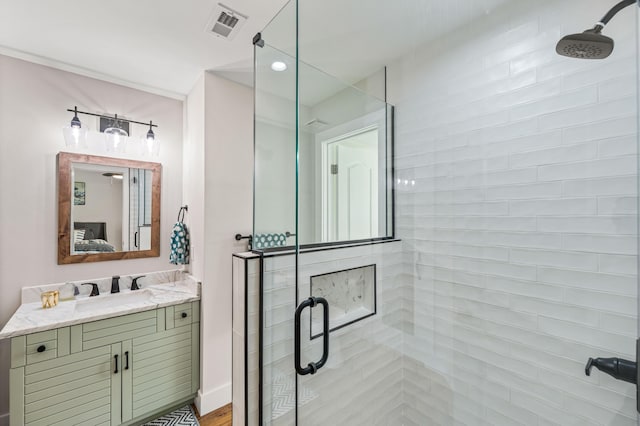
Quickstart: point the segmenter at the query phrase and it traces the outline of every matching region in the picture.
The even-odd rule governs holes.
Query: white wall
[[[296,223],[296,145],[295,122],[295,102],[267,91],[272,88],[260,86],[256,96],[256,110],[255,149],[256,153],[255,186],[255,233],[281,233],[288,232],[295,233]],[[302,128],[299,134],[299,210],[298,237],[301,243],[316,242],[315,191],[314,180],[315,164],[313,136]],[[309,107],[300,105],[301,123],[308,121]],[[294,239],[290,238],[287,243],[294,244]]]
[[[195,168],[185,173],[185,193],[184,201],[189,207],[191,233],[202,238],[194,240],[191,272],[203,282],[201,305],[201,388],[196,403],[201,414],[205,414],[231,402],[232,270],[232,253],[246,250],[246,243],[234,241],[235,233],[252,233],[253,131],[253,98],[251,89],[206,72],[187,97],[187,136],[185,161],[189,163],[194,160]]]
[[[106,222],[107,240],[116,247],[117,252],[122,249],[123,195],[123,183],[127,180],[119,180],[102,176],[102,172],[82,170],[75,169],[74,174],[75,182],[85,182],[85,205],[72,205],[74,222]]]
[[[0,244],[0,326],[4,325],[20,303],[20,289],[24,286],[108,276],[114,274],[129,274],[170,269],[167,238],[182,198],[182,134],[183,102],[163,97],[0,55],[0,233],[3,237]],[[85,111],[116,113],[142,121],[152,120],[159,125],[157,133],[162,142],[160,155],[157,159],[163,166],[161,205],[161,256],[156,258],[116,261],[71,265],[57,265],[57,220],[56,153],[66,150],[61,129],[73,116],[65,110],[75,105]],[[0,416],[8,411],[8,375],[9,341],[1,341],[0,346]],[[147,132],[143,127],[133,126],[132,131]]]
[[[296,141],[295,130],[275,122],[267,122],[259,119],[256,123],[256,136],[255,153],[257,160],[255,172],[255,208],[256,212],[255,223],[255,234],[290,232],[295,233],[296,217]]]
[[[205,146],[205,103],[204,74],[198,80],[189,94],[185,103],[185,129],[183,167],[183,204],[190,207],[184,218],[190,232],[191,254],[191,263],[188,268],[195,277],[203,278],[205,262],[204,253],[204,246],[205,206],[204,202],[205,192],[204,188],[205,170],[205,160],[204,156]]]
[[[404,424],[485,424],[636,425],[635,387],[594,370],[591,377],[585,377],[584,366],[589,356],[634,358],[637,310],[637,67],[636,13],[631,7],[619,13],[604,32],[616,40],[615,52],[608,60],[592,61],[564,58],[555,54],[555,44],[564,34],[582,31],[602,15],[610,4],[595,0],[565,0],[536,2],[511,2],[508,6],[415,52],[389,67],[389,95],[396,108],[396,175],[416,184],[397,187],[397,229],[408,253],[406,270],[412,278],[403,290],[407,325],[405,339]]]

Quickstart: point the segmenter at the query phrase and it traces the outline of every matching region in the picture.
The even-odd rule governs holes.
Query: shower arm
[[[605,14],[601,20],[597,22],[592,31],[596,33],[600,33],[601,31],[609,22],[615,15],[623,9],[637,2],[637,0],[623,0],[614,6]]]

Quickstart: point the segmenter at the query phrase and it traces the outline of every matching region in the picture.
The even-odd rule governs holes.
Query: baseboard
[[[0,426],[9,426],[9,421],[10,417],[8,412],[6,413],[0,414]]]
[[[212,390],[203,393],[201,388],[194,402],[200,415],[203,416],[228,404],[231,403],[232,397],[232,385],[230,381],[229,383]]]

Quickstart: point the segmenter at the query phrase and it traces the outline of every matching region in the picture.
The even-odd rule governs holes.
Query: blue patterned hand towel
[[[189,234],[186,225],[182,222],[179,221],[174,224],[170,240],[171,244],[170,253],[170,263],[175,265],[182,264],[188,264],[189,262],[190,243],[189,238]]]

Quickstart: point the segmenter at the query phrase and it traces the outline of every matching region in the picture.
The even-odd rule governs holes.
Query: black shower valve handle
[[[586,366],[585,367],[585,374],[586,376],[590,376],[591,374],[591,370],[593,366],[594,362],[594,358],[590,357],[587,362]]]
[[[615,378],[615,379],[625,381],[633,384],[637,384],[637,363],[627,360],[619,358],[589,358],[585,367],[585,375],[590,376],[592,367],[595,367],[599,370]]]

